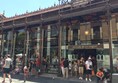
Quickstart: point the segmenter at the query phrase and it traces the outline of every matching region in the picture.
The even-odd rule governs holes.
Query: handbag
[[[89,67],[91,70],[92,66],[92,65],[90,65]]]
[[[10,70],[12,70],[12,64],[10,64]]]
[[[39,74],[41,71],[39,68],[38,70]]]
[[[13,67],[11,61],[10,64],[10,69],[11,71]]]
[[[92,76],[95,76],[95,72],[96,71],[92,70]]]

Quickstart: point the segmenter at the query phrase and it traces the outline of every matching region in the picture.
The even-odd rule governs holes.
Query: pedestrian
[[[93,67],[92,63],[91,58],[90,56],[86,62],[85,61],[86,73],[86,81],[89,81],[87,80],[92,81],[91,79],[92,71],[92,65]]]
[[[64,58],[61,58],[60,64],[61,70],[61,72],[64,78]]]
[[[67,78],[68,78],[68,72],[69,62],[67,58],[66,57],[63,63],[64,63],[64,77]]]
[[[3,70],[3,66],[5,62],[4,58],[2,57],[1,56],[0,65],[0,69],[1,67],[0,71],[2,71]]]
[[[104,83],[108,83],[110,80],[110,70],[105,68],[103,68],[104,75],[103,79]]]
[[[73,65],[74,69],[74,74],[76,78],[77,76],[77,69],[78,71],[77,61],[75,59],[74,63],[74,67]]]
[[[69,73],[71,77],[72,75],[72,63],[73,62],[69,61]]]
[[[80,79],[82,80],[83,78],[84,70],[85,62],[83,57],[81,57],[79,61],[78,59],[78,66],[79,78]]]
[[[48,72],[48,64],[46,58],[44,58],[42,62],[43,67],[43,71],[46,72]]]
[[[39,76],[40,72],[40,58],[38,57],[36,57],[36,62],[35,60],[36,68],[36,75]]]
[[[24,70],[23,68],[24,74],[24,83],[25,83],[27,78],[28,78],[29,70],[27,66],[24,66]]]
[[[100,68],[98,72],[96,74],[97,79],[97,83],[102,83],[103,77],[104,75],[103,68]]]
[[[5,83],[6,74],[8,76],[10,83],[12,82],[11,76],[10,73],[11,69],[10,68],[12,64],[12,59],[10,58],[10,54],[7,54],[4,65],[3,66],[3,79],[2,83]]]

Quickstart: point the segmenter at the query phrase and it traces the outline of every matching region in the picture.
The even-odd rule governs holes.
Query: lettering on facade
[[[69,45],[69,49],[92,49],[103,48],[103,46],[101,45],[71,45],[70,47]]]

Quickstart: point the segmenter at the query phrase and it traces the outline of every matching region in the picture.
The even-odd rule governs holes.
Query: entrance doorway
[[[95,49],[75,49],[73,52],[74,56],[75,54],[76,59],[80,59],[81,56],[84,57],[85,60],[87,60],[90,55],[92,59],[93,56],[96,60],[97,50]]]
[[[89,58],[87,57],[91,57],[92,59],[94,72],[96,73],[97,71],[97,49],[77,49],[73,51],[73,55],[74,55],[76,60],[81,58],[82,57],[83,57],[85,61]],[[84,68],[84,70],[85,70],[85,69]]]

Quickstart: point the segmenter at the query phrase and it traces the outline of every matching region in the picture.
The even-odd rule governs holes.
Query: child
[[[26,78],[28,77],[29,70],[26,65],[25,67],[24,65],[24,70],[23,68],[24,74],[24,82],[26,82]]]
[[[97,79],[97,83],[102,83],[102,79],[104,75],[103,70],[103,68],[100,68],[98,72],[96,73]]]

